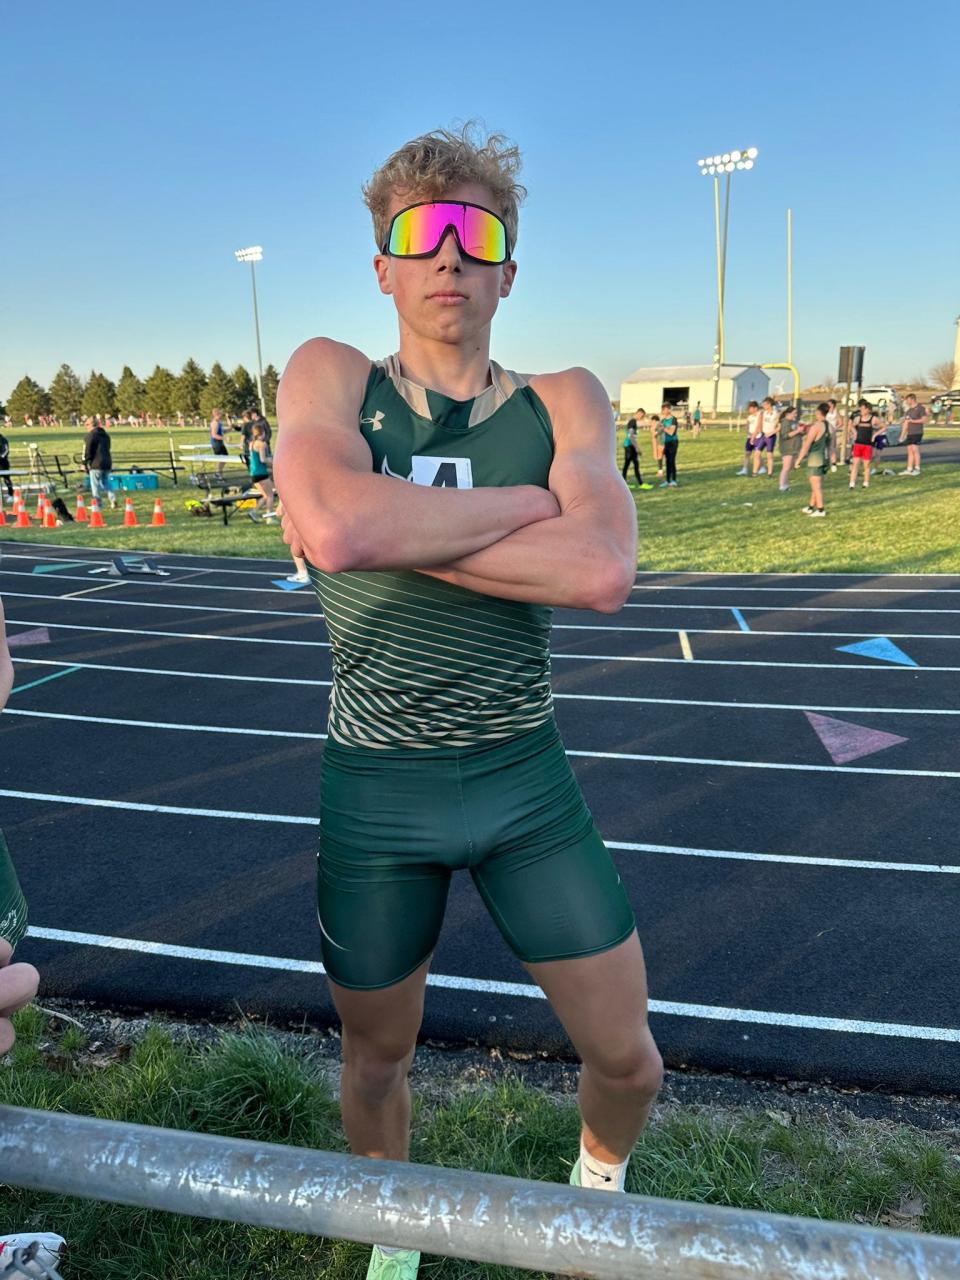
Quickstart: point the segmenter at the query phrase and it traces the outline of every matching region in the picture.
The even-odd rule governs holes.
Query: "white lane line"
[[[690,661],[694,660],[689,638],[686,631],[680,630],[678,633],[679,640],[684,660]]]
[[[83,590],[56,597],[58,599],[74,599],[94,593],[112,589],[122,584],[123,579],[103,584]]]
[[[721,850],[630,842],[623,842],[604,839],[607,849],[690,857],[750,861],[820,867],[960,875],[960,864],[918,864],[890,861],[780,854],[767,854],[742,851]]]
[[[575,694],[553,691],[554,700],[598,701],[630,704],[634,703],[655,705],[727,708],[738,710],[774,710],[836,712],[862,714],[935,715],[960,715],[960,709],[956,708],[872,707],[848,706],[843,705],[756,703],[729,701],[646,697],[626,695],[614,695]]]
[[[740,604],[740,610],[772,614],[790,612],[813,613],[837,613],[848,614],[865,613],[890,615],[895,614],[960,614],[960,608],[878,607],[848,606],[823,606],[808,604],[788,606],[775,605],[773,606]],[[674,604],[654,602],[655,603],[628,603],[622,606],[626,609],[647,610],[708,610],[729,613],[734,606],[729,604],[697,603]]]
[[[260,637],[234,636],[217,633],[185,633],[177,631],[167,631],[74,624],[67,624],[48,622],[31,624],[19,619],[7,618],[7,624],[44,626],[51,629],[92,632],[98,633],[158,637],[170,639],[180,638],[222,642],[236,642],[322,648],[329,649],[331,646],[329,642]]]
[[[58,544],[45,541],[42,545],[45,549],[60,547],[78,555],[88,549],[102,555],[139,553],[163,558],[165,567],[175,567],[174,559],[217,561],[221,562],[208,567],[208,571],[273,577],[290,562],[284,558],[204,555],[200,553],[172,552],[145,549],[112,547],[87,548],[73,544]],[[755,571],[638,571],[636,577],[641,578],[709,578],[724,579],[757,578],[852,579],[904,579],[914,582],[931,579],[935,583],[958,578],[957,574],[919,574],[884,572],[869,573],[836,571],[811,573],[802,571],[759,572]],[[649,589],[704,590],[729,589],[729,582],[717,587],[698,588],[694,585],[653,582],[639,585]],[[64,557],[25,552],[4,552],[2,557],[12,559],[55,561]],[[243,562],[276,565],[274,570],[251,570],[226,568],[227,561],[232,565]],[[918,593],[938,591],[960,592],[960,588],[916,587]],[[12,540],[5,542],[0,538],[0,546],[25,547],[41,545]],[[853,594],[861,590],[857,585],[835,589]],[[97,560],[91,556],[88,563],[106,565],[110,560]],[[748,590],[763,589],[778,590],[778,587],[758,588],[747,586]],[[792,587],[788,590],[807,590],[807,587]],[[903,590],[908,588],[892,588],[880,590]],[[832,590],[814,586],[813,590]]]
[[[162,632],[138,628],[119,628],[8,618],[8,624],[122,634],[179,637],[197,639],[233,641],[240,640],[250,643],[273,643],[325,647],[330,647],[328,642],[312,641],[279,640],[274,638],[238,637],[214,633],[185,633],[177,631]],[[614,626],[553,623],[553,630],[591,631],[667,635],[675,634],[675,628],[661,627]],[[754,630],[750,634],[754,636],[771,637],[869,639],[875,638],[875,632],[771,631]],[[960,633],[899,633],[887,631],[884,638],[898,640],[960,640]],[[719,629],[687,627],[684,633],[688,635],[718,635],[726,637],[734,637],[745,634],[730,627]],[[73,596],[46,597],[46,599],[71,600]],[[205,612],[214,613],[219,611],[215,606]],[[323,615],[301,615],[322,618]]]
[[[264,677],[231,673],[213,673],[149,668],[109,664],[31,659],[25,659],[11,655],[14,663],[23,663],[29,665],[47,665],[80,669],[96,670],[160,676],[276,684],[315,687],[331,687],[333,681],[327,680],[291,678],[287,677]]]
[[[36,718],[80,722],[86,724],[99,724],[167,730],[261,737],[271,737],[287,739],[326,741],[327,733],[271,730],[260,728],[228,727],[217,724],[188,724],[176,722],[157,722],[145,720],[26,710],[6,706],[3,715],[18,715]]]
[[[317,826],[317,817],[307,817],[238,811],[230,811],[143,803],[37,792],[20,791],[11,789],[0,789],[0,796],[7,798],[136,812],[157,813],[178,816],[202,817],[215,819],[266,822],[285,824]]]
[[[649,1008],[652,1013],[718,1021],[844,1032],[848,1033],[960,1043],[960,1029],[840,1018],[775,1011],[745,1009],[650,999]],[[128,951],[173,958],[318,975],[326,973],[321,962],[249,953],[241,953],[80,932],[30,925],[27,936],[42,940]],[[438,988],[533,999],[546,999],[540,988],[531,984],[469,978],[457,975],[429,974],[426,985]]]
[[[168,582],[164,580],[156,583],[140,583],[140,585],[163,587],[166,591],[178,587],[203,591],[223,591],[288,596],[289,592],[273,587],[249,587],[191,582],[182,577]],[[56,581],[89,581],[89,575],[58,573],[50,571],[45,574],[48,579]],[[0,559],[0,575],[34,577],[32,572],[4,569],[4,561]],[[216,570],[199,570],[192,573],[216,572]],[[58,598],[71,598],[65,595]],[[121,579],[117,581],[130,581],[127,579]]]
[[[295,610],[265,609],[247,609],[215,606],[166,603],[114,599],[110,600],[84,600],[80,603],[102,604],[111,607],[120,606],[153,609],[174,609],[190,611],[199,611],[209,614],[221,613],[275,617],[291,617],[301,619],[323,619],[323,614]],[[33,593],[4,591],[4,599],[37,599],[48,602],[69,600],[70,596],[53,596]]]
[[[960,667],[923,665],[918,667],[889,663],[879,660],[871,664],[812,662],[778,662],[765,660],[713,659],[700,657],[695,660],[698,666],[715,665],[745,667],[765,667],[791,670],[802,669],[850,671],[854,670],[873,671],[908,671],[916,675],[922,672],[960,672]],[[582,654],[553,651],[550,656],[554,660],[562,659],[574,661],[651,663],[683,663],[687,659],[657,656]],[[731,635],[740,634],[730,631]]]
[[[892,594],[900,596],[915,594],[960,594],[960,587],[951,588],[947,587],[916,588],[900,587],[875,587],[865,586],[836,588],[801,586],[761,586],[745,585],[735,588],[728,584],[721,585],[668,584],[638,583],[631,590],[642,591],[670,590],[677,591],[720,591],[741,590],[753,592],[787,593],[846,594]],[[891,575],[878,575],[885,577]]]
[[[810,772],[822,772],[879,776],[960,779],[960,771],[919,770],[815,764],[752,761],[630,753],[587,751],[567,749],[566,754],[571,757],[657,763],[676,765],[686,764],[700,766]]]

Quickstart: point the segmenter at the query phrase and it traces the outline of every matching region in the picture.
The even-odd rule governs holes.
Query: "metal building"
[[[712,365],[638,368],[621,383],[620,398],[620,414],[635,412],[640,407],[648,413],[659,413],[662,404],[689,405],[691,410],[700,402],[705,413],[712,411],[714,391],[714,369]],[[769,376],[756,365],[724,365],[720,368],[718,411],[726,413],[743,409],[752,398],[760,402],[769,392]]]

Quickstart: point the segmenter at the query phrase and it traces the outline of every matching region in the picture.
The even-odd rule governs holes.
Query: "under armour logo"
[[[383,412],[378,410],[373,417],[361,417],[360,424],[371,424],[372,430],[377,431],[382,429],[382,421],[385,416]]]

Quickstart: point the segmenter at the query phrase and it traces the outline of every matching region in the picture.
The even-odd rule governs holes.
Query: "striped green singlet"
[[[346,746],[380,749],[464,748],[515,736],[552,718],[549,643],[552,608],[487,596],[411,571],[351,571],[329,574],[310,567],[312,581],[322,604],[332,648],[333,680],[328,727],[330,738]],[[372,365],[358,425],[372,452],[375,472],[416,483],[460,488],[530,484],[546,487],[553,458],[553,431],[544,405],[522,376],[490,363],[491,385],[472,400],[459,402],[403,378],[396,354]]]

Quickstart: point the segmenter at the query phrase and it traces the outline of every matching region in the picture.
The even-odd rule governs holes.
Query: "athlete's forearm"
[[[636,548],[617,547],[598,529],[596,520],[570,514],[519,530],[491,546],[453,562],[437,566],[419,568],[420,572],[486,595],[544,605],[612,612],[620,610],[635,574]]]

